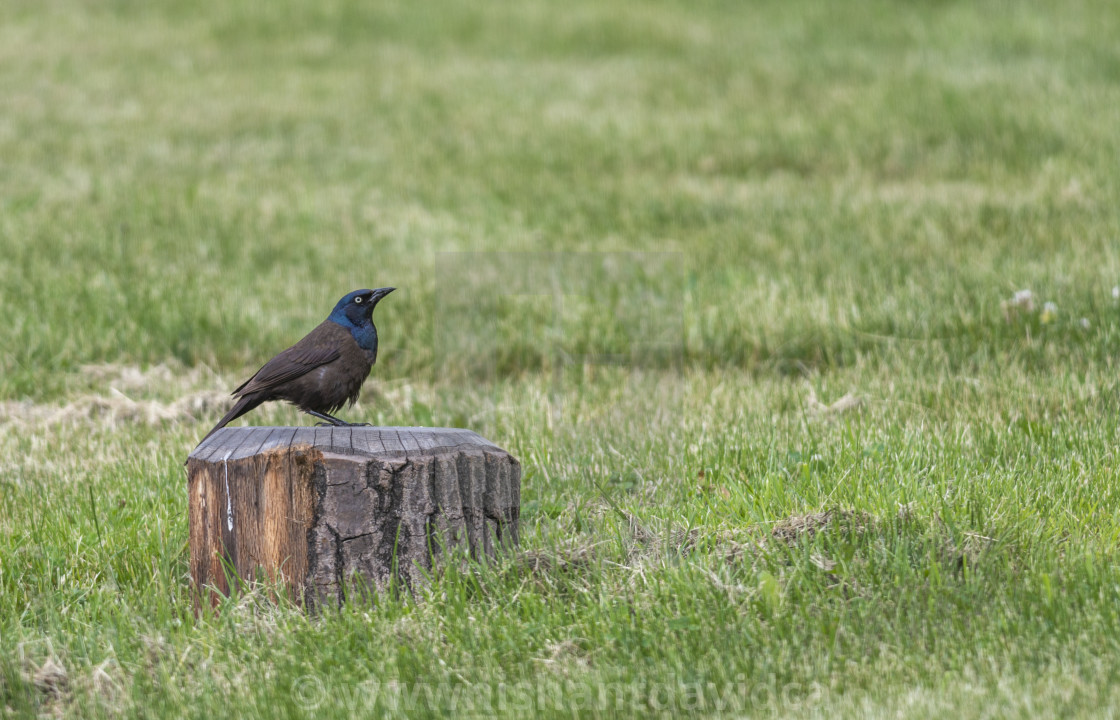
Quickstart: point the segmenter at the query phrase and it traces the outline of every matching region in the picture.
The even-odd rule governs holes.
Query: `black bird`
[[[351,425],[329,414],[357,400],[361,387],[376,360],[378,345],[377,331],[372,321],[372,313],[377,303],[396,288],[389,287],[372,290],[366,289],[353,291],[340,299],[328,318],[293,346],[279,353],[232,393],[238,400],[232,408],[203,439],[266,401],[285,400],[299,407],[302,411],[338,426]]]

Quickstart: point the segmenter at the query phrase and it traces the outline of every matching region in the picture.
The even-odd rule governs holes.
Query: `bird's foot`
[[[327,422],[325,423],[318,423],[319,426],[346,426],[348,423],[327,413],[320,412],[313,410],[309,410],[305,409],[304,411],[309,414]]]
[[[351,423],[342,421],[338,423],[324,422],[319,422],[314,425],[317,427],[370,427],[371,423]]]

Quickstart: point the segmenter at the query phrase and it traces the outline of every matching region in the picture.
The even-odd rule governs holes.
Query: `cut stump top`
[[[435,455],[470,447],[505,452],[500,448],[471,430],[457,428],[344,426],[324,427],[263,427],[228,427],[218,430],[190,453],[188,460],[212,461],[237,460],[251,457],[275,448],[304,444],[313,446],[324,453],[370,457],[421,455]]]

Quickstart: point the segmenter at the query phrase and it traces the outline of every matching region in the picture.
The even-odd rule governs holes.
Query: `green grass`
[[[618,2],[604,3],[114,2],[11,0],[0,7],[0,681],[0,713],[6,716],[539,716],[1100,717],[1120,709],[1120,486],[1116,472],[1120,257],[1120,11],[1110,2]],[[393,594],[312,617],[253,595],[196,618],[189,603],[184,457],[222,412],[222,393],[319,321],[346,290],[387,285],[400,287],[377,311],[383,353],[353,418],[381,424],[467,425],[518,455],[524,468],[522,548],[484,567],[447,568],[419,598]],[[291,408],[259,409],[250,423],[306,423]],[[849,392],[863,404],[844,413],[821,409]],[[1004,305],[1021,288],[1034,290],[1034,310]],[[631,252],[602,267],[598,251]]]

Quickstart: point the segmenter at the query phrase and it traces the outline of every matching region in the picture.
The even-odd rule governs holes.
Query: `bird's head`
[[[371,323],[371,318],[374,308],[379,301],[396,288],[389,287],[372,290],[364,289],[351,292],[339,300],[329,317],[330,320],[347,327],[360,327]]]

